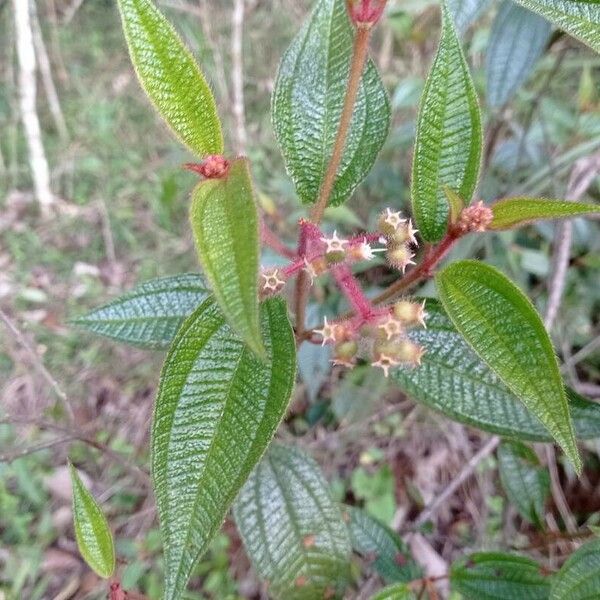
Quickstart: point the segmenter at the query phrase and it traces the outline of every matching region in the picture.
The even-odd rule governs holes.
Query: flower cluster
[[[390,265],[398,269],[403,273],[409,265],[414,265],[412,247],[417,245],[417,241],[415,235],[418,231],[413,228],[412,220],[402,218],[401,212],[395,212],[388,208],[380,215],[379,222],[379,229],[386,238],[387,242],[387,258]]]

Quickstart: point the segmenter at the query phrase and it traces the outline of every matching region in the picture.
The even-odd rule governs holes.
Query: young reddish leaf
[[[193,152],[198,155],[223,154],[223,138],[215,101],[211,90],[193,57],[170,24],[150,0],[118,0],[124,31],[132,61],[141,84],[160,114],[180,140]]]
[[[448,225],[448,205],[444,191],[445,185],[453,190],[469,204],[478,180],[481,156],[482,138],[481,120],[476,93],[464,55],[450,13],[444,2],[442,8],[442,28],[440,44],[425,86],[420,105],[414,151],[411,189],[413,212],[421,235],[428,241],[433,242],[443,237]]]
[[[553,579],[550,600],[590,600],[597,597],[600,589],[600,539],[596,539],[585,544],[569,557],[560,570]]]
[[[69,464],[72,486],[74,529],[79,550],[85,561],[93,571],[103,578],[109,578],[114,574],[116,560],[112,535],[104,514],[89,491],[85,487],[74,467]]]
[[[193,191],[190,218],[200,262],[210,283],[216,299],[229,323],[256,354],[265,355],[260,333],[258,310],[259,231],[257,209],[248,164],[244,158],[232,162],[225,177],[203,180]]]
[[[505,384],[546,427],[563,449],[579,473],[582,467],[575,439],[575,435],[558,363],[551,341],[540,317],[529,299],[509,280],[495,268],[477,261],[460,261],[450,265],[437,275],[436,280],[440,298],[448,314],[456,327],[473,349],[490,367]]]
[[[450,573],[450,582],[453,591],[460,593],[463,600],[490,600],[507,599],[547,600],[550,589],[550,578],[543,573],[540,565],[533,560],[519,555],[494,552],[479,552],[459,559],[452,565]]]
[[[119,342],[150,349],[167,349],[181,324],[210,293],[210,289],[199,274],[182,274],[147,281],[132,290],[109,303],[93,310],[88,314],[70,321],[75,325],[97,334]]]
[[[551,24],[544,18],[516,4],[511,0],[504,0],[501,5],[492,25],[486,58],[487,91],[486,98],[489,106],[499,108],[509,101],[531,74],[547,45],[552,29]]]
[[[274,297],[261,305],[261,324],[266,347],[266,361],[259,361],[226,323],[224,316],[212,298],[207,298],[182,326],[168,353],[161,375],[152,428],[152,460],[154,487],[165,552],[165,600],[180,600],[198,558],[205,552],[242,485],[267,448],[284,414],[291,396],[296,374],[295,342],[285,303]]]
[[[590,204],[541,198],[513,197],[499,200],[491,206],[494,216],[493,220],[489,228],[495,230],[508,229],[528,224],[537,220],[569,218],[593,214],[600,214],[600,206]]]
[[[281,149],[288,172],[295,183],[298,195],[303,203],[314,203],[318,196],[334,146],[343,106],[353,48],[354,30],[348,18],[345,0],[318,0],[311,16],[284,55],[278,73],[272,98],[272,116],[276,137]],[[338,205],[344,202],[369,172],[387,136],[390,119],[390,106],[386,91],[373,62],[369,60],[364,71],[342,160],[329,204]]]
[[[296,448],[279,445],[273,445],[243,487],[234,506],[234,516],[248,555],[261,577],[269,582],[269,596],[282,600],[305,600],[342,597],[339,593],[349,583],[350,547],[347,530],[338,507],[331,498],[328,487],[317,464],[308,456]]]
[[[427,318],[427,329],[415,329],[409,332],[409,338],[427,350],[418,369],[398,369],[393,372],[393,378],[402,390],[412,398],[456,421],[493,433],[525,440],[550,442],[552,438],[545,427],[503,383],[493,371],[478,357],[456,329],[438,302],[428,298],[425,307]],[[592,439],[600,437],[600,404],[588,400],[568,388],[567,395],[577,437],[581,439]]]
[[[600,53],[600,13],[598,0],[515,0],[525,7],[543,16],[568,33],[585,43],[596,51]]]

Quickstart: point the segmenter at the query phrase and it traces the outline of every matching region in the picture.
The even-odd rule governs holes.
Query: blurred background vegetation
[[[103,598],[104,588],[78,558],[72,531],[66,456],[78,465],[107,512],[118,539],[124,585],[158,598],[162,578],[160,540],[148,478],[148,428],[162,355],[117,346],[72,329],[67,322],[148,278],[198,269],[187,219],[188,196],[196,178],[180,166],[191,158],[169,134],[143,96],[130,64],[113,0],[37,0],[34,28],[39,63],[38,110],[56,203],[52,218],[41,218],[34,199],[26,144],[19,118],[18,79],[12,4],[0,0],[0,307],[23,338],[0,326],[0,598]],[[486,435],[454,423],[408,400],[372,370],[330,371],[326,349],[305,345],[300,354],[301,383],[281,437],[297,439],[323,466],[336,498],[359,504],[400,531],[410,530],[411,521],[448,483],[485,442]],[[483,104],[488,146],[479,195],[488,201],[504,195],[533,194],[564,198],[577,175],[589,176],[600,150],[600,58],[570,37],[552,32],[540,59],[533,62],[523,84],[503,108],[491,107],[486,56],[498,2],[493,2],[464,33],[466,51]],[[344,233],[370,227],[383,206],[409,211],[409,178],[416,108],[439,35],[439,7],[428,0],[395,0],[375,37],[373,53],[392,98],[394,118],[390,137],[371,175],[346,207],[330,211],[327,223]],[[279,58],[310,8],[311,0],[247,0],[243,28],[243,82],[247,150],[266,217],[286,242],[293,242],[297,219],[303,214],[275,144],[269,116],[270,95]],[[500,487],[494,456],[481,460],[474,475],[428,521],[419,540],[422,560],[443,564],[471,549],[506,547],[559,556],[573,549],[568,542],[550,539],[519,518]],[[600,236],[597,222],[577,220],[574,225],[565,293],[552,332],[573,384],[590,398],[600,397]],[[239,146],[240,122],[234,111],[232,48],[233,0],[158,0],[208,72],[233,147]],[[455,256],[479,256],[499,266],[527,290],[543,313],[546,307],[562,228],[546,224],[460,244]],[[266,598],[250,568],[233,525],[228,522],[195,574],[189,598]],[[586,475],[578,482],[568,467],[560,463],[546,517],[550,533],[565,521],[559,491],[578,524],[600,520],[600,444],[588,441]],[[75,411],[75,427],[69,427],[54,389],[39,371],[23,340],[42,360]],[[312,317],[338,312],[340,299],[326,283],[318,287]],[[383,264],[365,275],[376,289],[393,277]],[[584,200],[600,202],[600,181],[592,173]],[[366,598],[365,580],[357,579],[352,598]],[[58,92],[53,103],[49,76]],[[265,253],[265,264],[277,260]]]

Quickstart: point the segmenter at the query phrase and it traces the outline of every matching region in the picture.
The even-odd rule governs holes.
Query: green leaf
[[[124,31],[133,65],[144,90],[160,114],[176,135],[191,151],[200,156],[223,153],[223,136],[214,98],[210,88],[193,57],[170,24],[150,0],[118,0]]]
[[[427,329],[416,329],[409,332],[409,338],[427,349],[419,369],[398,369],[392,372],[392,376],[403,391],[412,398],[456,421],[490,432],[531,441],[552,441],[551,437],[545,427],[501,381],[497,376],[473,351],[456,329],[437,301],[428,298],[426,306],[427,317]],[[581,439],[600,438],[600,404],[589,401],[567,388],[567,395],[577,435]]]
[[[413,593],[407,585],[403,584],[394,584],[381,590],[371,597],[371,600],[413,600],[415,597]]]
[[[74,527],[78,548],[87,565],[102,578],[109,578],[113,575],[115,568],[115,553],[112,535],[105,517],[102,511],[91,494],[83,484],[75,468],[69,464],[72,486]]]
[[[559,200],[555,200],[540,198],[514,197],[499,200],[491,206],[494,217],[489,229],[498,230],[508,229],[521,226],[542,219],[553,219],[570,218],[578,216],[600,213],[600,206],[583,203]]]
[[[569,557],[553,580],[550,600],[591,600],[598,597],[598,593],[600,589],[600,539],[596,539],[583,545],[573,554]]]
[[[596,51],[600,53],[600,13],[597,0],[517,0],[520,4],[552,21],[556,25],[588,45]]]
[[[86,315],[73,320],[72,323],[96,334],[121,342],[144,348],[159,349],[168,348],[177,331],[185,319],[207,296],[210,292],[200,275],[192,274],[183,274],[151,280],[140,285],[130,292],[101,307],[95,309]]]
[[[230,324],[257,355],[264,356],[264,350],[260,334],[258,310],[259,230],[257,209],[247,159],[239,159],[232,162],[228,173],[224,178],[203,180],[194,190],[190,212],[191,224],[201,264],[213,290],[216,299]]]
[[[505,384],[546,427],[561,446],[577,470],[581,472],[581,461],[577,448],[572,422],[556,356],[552,344],[541,319],[531,302],[514,284],[495,268],[477,261],[460,261],[450,265],[437,275],[436,280],[441,301],[456,327],[473,349],[491,368]]]
[[[537,456],[529,447],[517,442],[503,442],[498,450],[499,473],[502,485],[509,499],[519,512],[523,518],[541,528],[544,522],[544,507],[548,495],[550,482],[547,470],[540,466]]]
[[[352,547],[360,555],[372,562],[372,566],[388,583],[395,582],[407,582],[422,577],[422,570],[415,562],[408,547],[399,535],[380,521],[372,517],[365,511],[357,508],[345,507],[345,511],[348,515],[348,526]]]
[[[457,31],[462,34],[467,30],[469,26],[475,22],[488,7],[491,0],[447,0],[448,7],[453,16],[454,21]]]
[[[491,552],[480,552],[460,559],[452,565],[450,573],[450,582],[453,591],[461,593],[464,600],[548,600],[550,588],[549,577],[543,575],[540,565],[531,559],[517,555]]]
[[[551,33],[551,25],[547,20],[515,3],[510,0],[503,1],[492,25],[486,60],[487,86],[487,104],[492,107],[501,107],[511,98],[530,75],[546,47]]]
[[[343,106],[353,48],[354,29],[349,22],[344,0],[318,0],[312,14],[284,55],[277,75],[272,102],[272,115],[275,134],[282,151],[287,170],[296,185],[298,195],[303,203],[315,203],[333,150]],[[390,120],[389,99],[373,62],[369,60],[364,71],[342,160],[329,203],[337,206],[346,200],[369,172],[387,136]]]
[[[339,509],[330,496],[328,486],[317,465],[312,459],[296,448],[274,444],[254,471],[242,489],[234,507],[235,519],[249,557],[260,576],[268,582],[270,596],[287,600],[309,600],[326,597],[328,590],[341,594],[349,578],[350,546],[346,527]]]
[[[292,392],[296,371],[295,342],[284,301],[272,298],[261,306],[262,331],[266,342],[267,362],[261,362],[235,334],[212,299],[208,298],[184,323],[173,342],[163,368],[155,409],[152,434],[152,462],[155,494],[164,542],[166,579],[164,600],[175,600],[181,597],[194,566],[218,530],[237,493],[267,447],[285,412]]]
[[[447,7],[444,2],[442,6],[442,28],[440,44],[425,86],[420,105],[412,170],[412,200],[413,212],[421,234],[429,242],[437,241],[445,234],[448,222],[448,206],[443,187],[448,186],[469,203],[476,187],[481,160],[482,134],[481,120],[476,93],[463,52]]]

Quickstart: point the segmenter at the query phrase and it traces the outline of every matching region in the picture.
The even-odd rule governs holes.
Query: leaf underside
[[[112,576],[115,569],[115,553],[112,535],[104,514],[91,494],[83,484],[75,468],[71,464],[69,467],[72,485],[74,526],[77,544],[82,557],[93,571],[103,578],[108,578]]]
[[[557,359],[551,342],[540,317],[530,301],[514,284],[495,268],[477,261],[459,261],[450,265],[437,275],[436,282],[441,301],[454,324],[472,348],[503,382],[547,428],[565,452],[577,470],[581,471],[581,460],[578,452],[571,418]]]
[[[422,359],[422,365],[416,369],[398,369],[392,372],[396,382],[407,395],[454,420],[489,432],[530,441],[552,441],[552,437],[544,426],[502,382],[499,378],[472,350],[445,313],[440,303],[432,299],[426,299],[427,329],[417,329],[409,332],[409,338],[427,349]],[[571,390],[566,390],[577,436],[581,439],[591,439],[600,437],[600,404],[588,401]]]
[[[447,0],[447,4],[449,9],[452,14],[457,31],[462,34],[467,30],[469,26],[477,20],[490,4],[492,0]]]
[[[184,323],[172,345],[163,368],[155,409],[152,433],[152,458],[154,487],[165,550],[165,600],[180,599],[195,563],[204,552],[219,528],[238,491],[263,454],[284,414],[291,396],[296,372],[295,342],[284,301],[272,298],[261,306],[261,319],[267,354],[266,363],[258,360],[226,323],[224,317],[212,298],[208,298]]]
[[[447,7],[443,3],[442,18],[443,23],[439,47],[425,85],[420,104],[413,161],[411,190],[413,213],[419,229],[424,239],[430,242],[438,241],[444,234],[447,228],[449,210],[443,187],[448,187],[456,192],[469,204],[477,184],[481,158],[482,136],[481,118],[478,105],[477,96],[463,52]]]
[[[347,530],[338,507],[330,497],[328,486],[315,462],[296,448],[274,444],[256,468],[242,489],[234,507],[234,516],[248,554],[255,568],[263,579],[268,582],[270,596],[284,600],[310,600],[324,597],[328,593],[341,594],[347,584],[349,576],[350,547]]]
[[[73,320],[72,323],[93,333],[124,343],[143,348],[156,349],[167,349],[182,323],[211,292],[201,276],[196,274],[182,274],[147,281],[134,289],[105,305],[95,309],[86,315]]]
[[[239,159],[232,162],[227,175],[223,178],[203,180],[193,191],[190,219],[200,262],[213,290],[216,299],[230,324],[257,355],[262,356],[264,352],[260,334],[258,310],[259,230],[257,209],[247,159]]]
[[[200,156],[223,153],[223,138],[215,101],[211,90],[193,57],[171,25],[156,7],[151,0],[118,0],[125,35],[129,49],[131,59],[142,87],[160,114],[178,138],[194,153]]]
[[[510,0],[504,0],[493,23],[486,56],[487,92],[487,104],[492,107],[500,107],[510,100],[532,72],[546,47],[551,33],[551,25],[547,20]]]
[[[272,116],[275,133],[283,155],[287,171],[295,183],[298,195],[303,203],[314,203],[317,199],[335,143],[345,95],[353,46],[354,31],[349,22],[344,0],[318,0],[314,11],[285,53],[279,68],[272,99]],[[390,108],[388,96],[374,64],[369,59],[363,74],[343,155],[329,203],[337,206],[346,200],[369,172],[387,136],[390,120]]]

